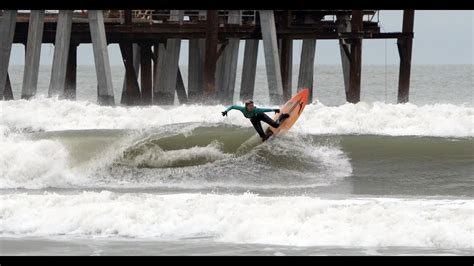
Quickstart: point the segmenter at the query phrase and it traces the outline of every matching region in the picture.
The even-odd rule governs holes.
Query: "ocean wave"
[[[200,236],[210,237],[217,241],[236,243],[252,243],[299,246],[357,246],[376,247],[399,246],[473,249],[473,227],[472,218],[474,201],[469,199],[359,198],[338,200],[324,199],[304,196],[292,197],[265,197],[247,193],[239,195],[199,194],[185,194],[163,195],[140,193],[131,193],[119,194],[106,191],[99,192],[85,192],[73,195],[64,195],[53,193],[0,195],[0,234],[4,236],[18,235],[27,236],[51,236],[60,235],[102,237],[127,237],[172,240]]]

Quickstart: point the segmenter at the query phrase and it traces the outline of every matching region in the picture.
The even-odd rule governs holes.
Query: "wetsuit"
[[[266,139],[266,136],[264,132],[261,124],[260,121],[263,121],[275,128],[278,128],[280,124],[279,123],[272,120],[269,116],[264,113],[267,112],[274,112],[280,109],[260,108],[254,107],[252,111],[248,111],[244,106],[233,105],[229,107],[224,111],[227,112],[233,109],[238,110],[242,112],[246,118],[249,118],[252,124],[262,139]]]

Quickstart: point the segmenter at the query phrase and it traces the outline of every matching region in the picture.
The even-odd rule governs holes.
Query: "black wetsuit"
[[[225,112],[234,109],[238,110],[242,112],[246,118],[249,118],[252,124],[261,138],[266,140],[266,136],[264,132],[261,124],[260,121],[263,121],[271,126],[275,128],[278,128],[280,124],[279,123],[274,121],[267,115],[263,112],[274,112],[279,109],[261,108],[254,107],[252,111],[248,111],[245,107],[236,105],[231,105],[233,106],[228,107]]]

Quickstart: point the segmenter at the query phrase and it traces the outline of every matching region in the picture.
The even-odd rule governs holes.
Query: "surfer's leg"
[[[261,120],[256,117],[255,117],[251,119],[250,120],[254,127],[257,132],[262,139],[266,138],[266,136],[261,125],[260,121]]]
[[[268,124],[274,128],[278,128],[280,124],[279,123],[274,121],[267,115],[263,113],[259,113],[257,116],[258,118]]]

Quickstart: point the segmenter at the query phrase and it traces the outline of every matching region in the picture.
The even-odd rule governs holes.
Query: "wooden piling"
[[[7,77],[5,87],[4,96],[4,100],[14,100],[13,92],[12,91],[12,87],[9,75],[7,72]]]
[[[178,98],[178,100],[180,104],[184,104],[188,103],[188,97],[186,94],[185,86],[184,83],[180,69],[178,68],[176,86],[176,91]]]
[[[78,44],[74,42],[71,42],[70,44],[67,65],[65,83],[64,98],[70,100],[76,100],[76,94],[77,72],[77,48]]]
[[[139,73],[141,59],[140,61],[140,48],[138,44],[134,43],[132,45],[132,50],[133,60],[132,58],[133,63],[133,67],[135,74],[136,77],[138,77]],[[119,102],[122,104],[127,104],[127,86],[128,82],[127,81],[127,75],[126,71],[125,71],[122,89],[121,101]],[[130,90],[132,91],[135,89],[133,88]],[[124,59],[123,54],[122,57]]]
[[[8,74],[8,70],[11,51],[15,29],[16,21],[17,10],[5,10],[1,18],[0,29],[0,100],[7,98],[9,93],[6,94],[7,80],[9,80]]]
[[[98,103],[104,105],[115,105],[114,95],[111,72],[105,30],[104,19],[102,10],[88,10],[89,25],[91,34],[97,78],[98,86]]]
[[[126,90],[125,105],[141,105],[141,98],[139,85],[137,79],[137,75],[134,68],[133,48],[131,40],[126,40],[119,44],[122,55],[125,68],[126,76],[125,81],[126,79]]]
[[[205,102],[210,103],[214,103],[216,98],[215,81],[215,77],[217,58],[218,27],[218,15],[217,10],[208,10],[207,13],[206,45],[204,65],[204,92]]]
[[[314,68],[314,64],[316,43],[316,39],[304,39],[302,42],[302,47],[300,63],[298,82],[298,91],[303,90],[301,89],[308,88],[310,91],[308,101],[311,103],[313,99],[313,86]]]
[[[233,98],[235,89],[235,84],[239,49],[240,39],[236,38],[230,38],[227,45],[226,45],[222,55],[219,59],[217,70],[219,74],[216,78],[218,81],[219,101],[224,104],[230,104],[233,102]],[[241,10],[230,10],[227,23],[230,24],[234,24],[238,25],[241,24]]]
[[[143,42],[140,46],[140,55],[141,69],[140,73],[141,79],[141,85],[140,83],[141,89],[142,103],[148,105],[152,103],[152,57],[153,55],[151,49],[151,45]]]
[[[254,94],[255,80],[256,75],[257,61],[259,40],[245,40],[245,46],[244,57],[242,71],[242,79],[241,83],[240,98],[242,102],[248,99],[252,99]]]
[[[398,96],[397,103],[404,103],[408,102],[409,98],[410,74],[411,68],[412,46],[413,41],[413,37],[407,37],[403,38],[398,38],[397,44],[400,58],[399,81]],[[402,33],[412,33],[414,24],[414,10],[404,10],[403,16],[403,20]]]
[[[180,49],[181,43],[181,39],[175,38],[167,40],[166,51],[164,55],[164,59],[166,63],[166,67],[160,70],[162,72],[158,81],[158,88],[156,103],[166,105],[172,105],[174,102],[175,91],[177,86],[179,59]],[[181,21],[183,14],[183,10],[172,10],[170,16],[170,21]]]
[[[362,41],[361,37],[353,37],[351,38],[340,38],[340,44],[341,56],[343,69],[345,89],[346,91],[346,100],[351,103],[356,103],[360,101],[361,71],[361,65]],[[338,28],[339,32],[348,32],[357,33],[361,32],[363,28],[362,18],[362,10],[352,10],[352,16],[349,23],[348,17],[337,17],[340,21]]]
[[[282,80],[283,92],[283,97],[285,101],[291,98],[292,92],[292,80],[293,50],[293,40],[288,38],[280,39],[280,60]]]
[[[68,53],[70,42],[73,10],[60,10],[58,15],[58,19],[56,31],[55,43],[53,59],[51,78],[48,94],[49,97],[55,96],[59,96],[59,98],[63,98],[64,92],[64,87],[66,74]]]
[[[276,33],[275,22],[273,10],[260,10],[259,12],[265,58],[267,75],[269,89],[270,99],[270,104],[283,104],[283,88],[281,74],[280,62],[278,52],[278,47]]]
[[[188,75],[188,99],[190,103],[196,103],[202,101],[203,91],[203,78],[204,70],[203,72],[204,63],[204,59],[205,39],[189,39],[189,52]]]
[[[31,10],[28,31],[27,47],[26,47],[24,71],[21,98],[24,99],[29,99],[35,95],[36,95],[38,78],[39,72],[40,56],[42,43],[44,23],[45,10]]]

